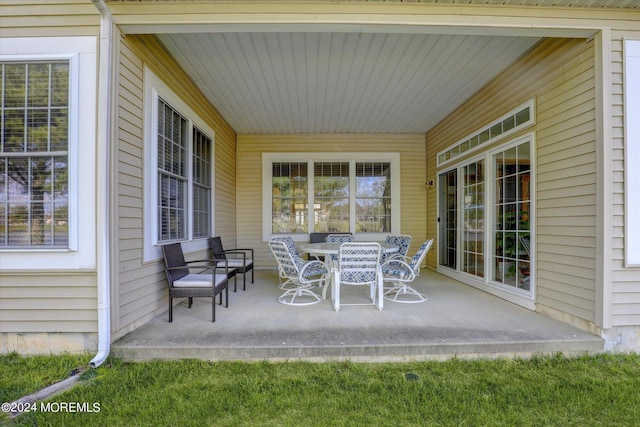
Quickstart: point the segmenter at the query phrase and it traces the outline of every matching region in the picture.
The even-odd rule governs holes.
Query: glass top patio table
[[[328,243],[324,242],[322,243],[308,243],[300,244],[299,246],[302,252],[306,252],[313,255],[338,255],[340,247],[342,243]],[[382,250],[385,254],[394,253],[399,251],[399,247],[393,244],[384,242],[375,242],[380,244]],[[359,242],[352,242],[355,243],[371,243],[369,242]]]

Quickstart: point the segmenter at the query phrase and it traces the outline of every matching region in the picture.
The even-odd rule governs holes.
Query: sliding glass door
[[[462,234],[463,242],[461,250],[462,261],[460,270],[475,276],[484,277],[485,266],[484,247],[485,236],[484,225],[484,159],[461,167],[463,180],[462,184],[463,188]]]
[[[531,272],[533,259],[532,244],[532,224],[533,208],[531,175],[532,137],[524,137],[454,166],[438,174],[438,249],[438,268],[444,273],[473,284],[508,290],[526,297],[532,296]]]
[[[458,209],[457,170],[453,170],[439,175],[439,240],[439,265],[453,269],[457,269],[457,249]]]
[[[485,271],[484,199],[485,195],[484,172],[484,160],[479,160],[443,173],[439,175],[439,265],[480,277],[484,277]]]

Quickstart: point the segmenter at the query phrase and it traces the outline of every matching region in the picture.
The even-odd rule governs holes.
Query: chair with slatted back
[[[422,244],[416,253],[409,262],[398,258],[393,258],[382,264],[383,282],[392,284],[388,287],[384,288],[384,298],[395,302],[408,303],[417,303],[426,301],[428,298],[408,284],[412,282],[419,276],[420,271],[420,267],[432,245],[434,240],[430,239]]]
[[[212,322],[215,322],[215,297],[219,295],[219,304],[222,305],[222,294],[224,290],[226,303],[225,308],[229,305],[228,292],[228,280],[232,273],[225,260],[216,260],[223,264],[208,260],[186,262],[180,243],[172,243],[161,246],[166,266],[165,270],[169,289],[169,322],[172,322],[173,312],[173,298],[188,298],[188,307],[191,308],[194,297],[212,297]]]
[[[375,305],[379,310],[383,310],[382,276],[380,263],[381,257],[381,247],[379,243],[351,242],[341,244],[336,263],[333,269],[332,294],[333,306],[337,312],[342,305]],[[369,289],[369,296],[370,302],[365,303],[353,302],[346,303],[342,301],[341,288],[346,286],[367,286]]]
[[[330,234],[326,237],[325,241],[328,243],[339,243],[352,242],[353,240],[353,235],[346,233],[342,234]]]
[[[304,255],[299,252],[294,240],[289,236],[274,236],[271,240],[285,243],[285,244],[291,255],[297,265],[301,266],[306,261],[301,257]],[[292,287],[297,287],[298,285],[287,278],[287,275],[283,274],[281,269],[276,259],[276,263],[278,264],[279,279],[279,283],[278,287],[281,289],[286,290]],[[274,255],[272,251],[270,255]]]
[[[339,243],[341,244],[347,242],[351,242],[353,241],[353,237],[352,235],[348,233],[343,233],[345,234],[329,234],[326,238],[325,242],[328,243]],[[331,259],[334,264],[337,260],[337,255],[330,255]]]
[[[329,279],[329,272],[324,262],[316,260],[306,261],[299,257],[296,252],[285,242],[276,240],[272,240],[268,243],[272,253],[277,261],[278,265],[279,276],[284,283],[279,286],[286,291],[278,298],[279,302],[286,305],[309,305],[318,303],[325,299],[327,286]],[[314,293],[315,286],[322,290],[322,294]]]
[[[397,258],[402,260],[407,261],[407,255],[408,251],[412,238],[411,236],[407,235],[390,235],[385,238],[385,243],[397,246],[399,251],[386,255],[383,251],[383,263],[393,258]]]
[[[530,260],[530,238],[528,234],[526,235],[519,235],[518,238],[519,241],[524,253],[520,255],[520,250],[518,250],[518,258],[524,260]],[[521,280],[522,284],[528,287],[530,284],[530,267],[528,262],[521,261],[519,264],[521,265],[520,270],[523,277]]]

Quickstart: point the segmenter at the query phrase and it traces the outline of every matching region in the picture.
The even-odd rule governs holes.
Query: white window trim
[[[187,168],[187,176],[190,183],[192,179],[191,166],[193,128],[194,126],[211,139],[212,143],[211,152],[211,171],[212,175],[211,190],[211,234],[215,235],[214,207],[215,203],[215,134],[213,129],[203,120],[160,79],[149,68],[144,67],[144,175],[145,179],[144,192],[144,254],[143,258],[144,262],[155,261],[163,258],[161,246],[167,242],[158,243],[158,230],[157,193],[158,189],[157,138],[158,97],[168,103],[188,120],[188,139],[187,156],[189,160]],[[186,197],[187,223],[187,239],[181,241],[185,253],[208,249],[208,238],[193,239],[193,231],[192,186],[189,185]]]
[[[624,41],[624,126],[625,134],[624,138],[625,192],[625,267],[640,267],[640,223],[638,219],[640,215],[640,168],[636,167],[640,159],[640,107],[640,81],[638,77],[640,73],[640,40],[628,40]]]
[[[97,37],[87,36],[86,37],[0,38],[0,61],[29,61],[36,60],[53,61],[63,59],[69,61],[70,68],[68,168],[69,202],[69,247],[65,249],[49,248],[1,249],[0,270],[39,270],[92,269],[96,268],[96,204],[95,187],[96,137]],[[38,262],[34,263],[34,254],[38,255]]]
[[[312,164],[318,162],[327,162],[346,161],[350,163],[350,187],[355,190],[355,175],[354,170],[356,162],[391,162],[391,195],[392,199],[391,208],[391,233],[354,233],[354,240],[371,240],[375,241],[382,240],[389,234],[399,234],[401,227],[401,194],[400,153],[386,153],[262,153],[262,238],[264,242],[268,241],[276,234],[272,234],[272,164],[279,162],[306,162],[310,165],[308,170],[313,171]],[[355,191],[350,191],[350,228],[355,230]],[[309,229],[307,233],[287,233],[296,241],[308,241],[309,233],[313,232],[313,222],[309,221]],[[313,208],[313,194],[308,194],[308,204],[310,212]],[[313,211],[309,213],[308,218],[313,218]],[[309,177],[311,183],[313,178],[312,171]]]
[[[492,197],[496,194],[495,173],[493,166],[493,155],[528,141],[531,145],[531,164],[530,199],[533,213],[530,217],[530,243],[531,251],[535,251],[536,239],[536,183],[535,134],[531,132],[487,150],[471,158],[465,159],[453,165],[449,165],[437,171],[437,176],[455,169],[458,169],[458,195],[462,194],[462,182],[460,170],[464,166],[482,159],[485,159],[485,196],[484,200],[485,212],[485,239],[484,243],[485,259],[485,274],[482,278],[463,272],[460,268],[462,247],[461,232],[457,236],[456,270],[437,264],[437,272],[531,310],[535,310],[536,280],[535,274],[537,261],[535,255],[530,262],[530,271],[531,289],[526,291],[508,286],[493,280],[494,270],[492,263],[495,244],[492,237],[493,227],[495,220]],[[459,206],[457,214],[458,226],[459,228],[462,220],[462,210]],[[436,210],[440,212],[440,198],[436,197],[437,205]],[[438,228],[437,238],[439,247],[440,232]]]

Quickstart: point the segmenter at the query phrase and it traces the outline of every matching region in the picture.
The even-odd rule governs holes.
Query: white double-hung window
[[[398,153],[264,153],[263,158],[263,239],[268,241],[272,235],[288,234],[299,240],[308,239],[307,232],[366,234],[370,239],[383,239],[385,235],[399,232],[400,224],[400,158]]]
[[[145,139],[145,175],[149,184],[145,188],[145,241],[145,260],[161,258],[160,246],[166,243],[179,241],[186,246],[185,251],[204,249],[207,243],[207,238],[212,235],[213,189],[213,132],[195,113],[149,70],[145,68],[145,86],[147,95],[145,101],[146,134]]]
[[[93,268],[95,264],[95,220],[96,84],[96,37],[36,37],[32,38],[0,38],[0,253],[0,269],[44,269]],[[38,264],[33,263],[33,252],[38,252]]]

